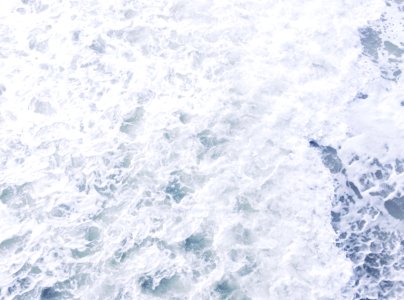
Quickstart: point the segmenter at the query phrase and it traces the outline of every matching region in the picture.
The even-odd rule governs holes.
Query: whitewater
[[[404,299],[404,84],[402,75],[404,47],[404,0],[158,0],[11,0],[0,2],[0,299],[28,300],[33,299],[166,299],[173,300],[198,299],[267,300]]]

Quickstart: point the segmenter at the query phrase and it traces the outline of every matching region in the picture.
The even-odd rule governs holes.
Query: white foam
[[[342,291],[351,276],[352,264],[335,245],[335,235],[330,224],[332,180],[317,154],[308,147],[308,138],[315,138],[338,144],[346,138],[348,132],[358,135],[374,131],[376,119],[364,119],[359,123],[349,121],[362,109],[360,104],[349,104],[356,93],[371,77],[357,64],[361,49],[357,28],[380,16],[382,1],[282,1],[84,1],[28,1],[26,5],[0,4],[2,48],[0,83],[7,89],[0,96],[1,188],[13,187],[17,194],[1,204],[1,228],[14,228],[1,233],[0,241],[29,232],[29,225],[42,229],[1,256],[2,274],[0,284],[2,298],[24,292],[26,299],[38,298],[43,288],[53,286],[59,293],[84,299],[146,299],[157,297],[168,299],[213,299],[232,295],[237,299],[343,299]],[[207,244],[197,251],[184,249],[184,241],[195,232],[204,235]],[[26,267],[17,277],[31,279],[29,286],[8,292],[14,274],[26,262]],[[90,226],[99,228],[100,236],[91,242],[85,237]],[[386,128],[402,124],[397,112],[391,121],[385,121]],[[385,105],[379,102],[370,112],[374,117]]]

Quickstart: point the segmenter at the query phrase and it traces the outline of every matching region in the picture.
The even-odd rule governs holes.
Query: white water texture
[[[401,1],[361,0],[197,0],[193,1],[161,0],[8,0],[0,3],[0,299],[7,299],[278,299],[308,300],[377,298],[398,299],[403,290],[398,281],[404,269],[404,262],[388,275],[387,291],[378,285],[383,275],[374,280],[355,271],[372,248],[363,248],[362,260],[353,259],[341,240],[342,233],[350,237],[357,210],[338,223],[330,217],[340,210],[337,195],[345,195],[345,179],[354,182],[365,201],[371,196],[358,183],[370,159],[394,163],[404,146],[403,81],[399,73],[403,51]],[[396,233],[393,249],[396,264],[403,249],[401,220],[389,216],[380,197],[375,207],[384,225]],[[395,184],[391,196],[398,197],[401,175],[392,169]],[[331,166],[326,157],[329,144],[336,150],[331,155],[341,166]],[[388,26],[392,38],[371,32],[381,26]]]

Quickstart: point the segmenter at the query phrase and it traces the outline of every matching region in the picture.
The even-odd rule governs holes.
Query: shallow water
[[[359,0],[221,1],[155,1],[103,0],[79,1],[22,0],[0,2],[0,299],[357,299],[401,299],[404,295],[403,189],[404,93],[402,76],[404,47],[403,23],[404,1]]]

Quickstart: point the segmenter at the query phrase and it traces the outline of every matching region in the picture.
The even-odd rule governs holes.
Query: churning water
[[[404,53],[404,0],[194,0],[12,0],[0,2],[0,299],[196,299],[269,300],[404,299],[404,83],[402,74]]]

